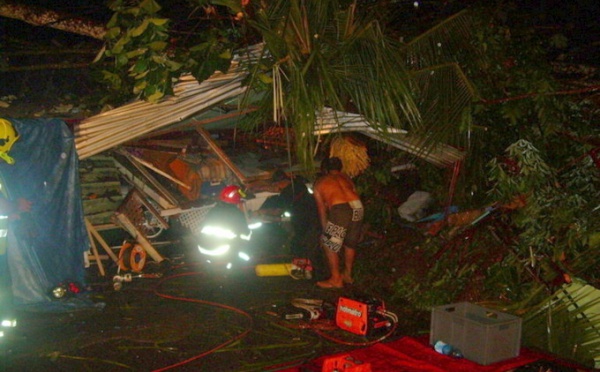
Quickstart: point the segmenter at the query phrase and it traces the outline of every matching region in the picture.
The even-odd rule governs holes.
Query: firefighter
[[[0,335],[3,335],[3,329],[6,327],[12,327],[16,325],[13,312],[13,298],[10,274],[8,264],[8,237],[9,219],[19,218],[19,213],[29,211],[31,206],[30,202],[24,199],[12,200],[3,177],[0,166],[0,323]],[[11,122],[0,117],[0,159],[11,165],[15,163],[14,159],[8,154],[13,144],[17,141],[19,137]]]

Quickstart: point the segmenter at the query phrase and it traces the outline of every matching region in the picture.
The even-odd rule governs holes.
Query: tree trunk
[[[96,39],[102,40],[106,32],[104,25],[99,24],[91,20],[73,16],[66,14],[57,12],[50,10],[28,5],[18,4],[2,1],[0,4],[0,16],[15,19],[37,26],[41,26],[48,27],[76,34],[90,37]]]

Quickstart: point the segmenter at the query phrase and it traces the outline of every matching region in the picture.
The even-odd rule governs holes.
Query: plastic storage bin
[[[520,352],[522,321],[519,317],[489,309],[470,303],[464,302],[435,307],[432,309],[430,338],[429,342],[432,346],[438,341],[442,341],[459,349],[466,359],[483,365],[487,365],[518,356]]]

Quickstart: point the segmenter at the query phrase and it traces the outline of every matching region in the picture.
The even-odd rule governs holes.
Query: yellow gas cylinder
[[[275,263],[273,264],[260,264],[256,265],[255,269],[256,275],[261,277],[266,276],[286,276],[290,275],[292,268],[292,263]]]

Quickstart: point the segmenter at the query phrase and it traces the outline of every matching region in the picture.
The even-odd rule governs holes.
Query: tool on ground
[[[310,259],[300,258],[293,259],[291,264],[287,263],[259,264],[255,266],[255,271],[256,275],[261,277],[268,276],[290,276],[295,279],[303,279],[310,280],[313,276],[313,267]]]
[[[292,264],[288,263],[275,263],[273,264],[257,264],[255,267],[255,271],[256,275],[261,277],[270,276],[286,276],[291,274]]]
[[[320,372],[370,372],[372,371],[370,363],[365,363],[359,360],[354,359],[353,357],[348,354],[342,354],[342,355],[326,358]]]
[[[120,270],[128,271],[130,270],[134,272],[138,273],[142,271],[145,265],[147,256],[146,252],[140,244],[125,241],[120,250],[119,255],[118,262]]]
[[[158,278],[162,277],[162,274],[158,273],[154,274],[144,274],[132,275],[131,273],[127,273],[123,275],[115,275],[113,278],[113,288],[117,291],[121,290],[124,282],[130,282],[135,278]]]
[[[383,301],[375,298],[359,298],[353,299],[341,296],[338,300],[336,315],[336,324],[339,328],[358,335],[367,336],[371,336],[382,331],[388,331],[391,327],[397,323],[397,316],[386,310]]]
[[[77,283],[72,281],[66,281],[58,284],[56,287],[52,288],[51,293],[54,298],[59,299],[80,293],[82,290],[81,286]]]

